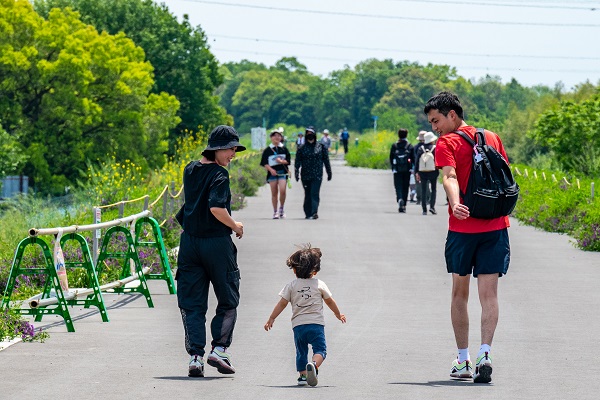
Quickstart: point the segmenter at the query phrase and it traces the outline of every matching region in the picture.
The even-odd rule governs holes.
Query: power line
[[[562,9],[569,10],[592,11],[599,11],[600,4],[597,6],[573,6],[551,5],[537,5],[517,3],[507,3],[485,2],[450,1],[434,0],[388,0],[386,1],[399,2],[424,3],[433,3],[451,5],[455,5],[459,4],[464,5],[487,6],[496,7],[525,8],[548,9]]]
[[[389,49],[383,48],[372,48],[355,46],[341,45],[334,45],[315,43],[270,39],[250,38],[246,37],[215,34],[217,35],[207,35],[212,37],[247,41],[260,42],[276,43],[307,46],[315,47],[336,48],[353,50],[376,51],[382,51],[413,54],[437,54],[457,56],[468,56],[492,58],[494,57],[515,58],[550,59],[579,60],[600,60],[600,57],[584,57],[562,56],[521,55],[507,54],[491,54],[469,53],[448,52],[436,51],[435,52],[416,50]]]
[[[540,69],[524,68],[486,67],[479,67],[470,65],[466,66],[458,66],[454,65],[450,67],[464,69],[477,70],[498,71],[541,72],[575,73],[598,73],[598,69],[590,70],[559,69]],[[238,53],[268,56],[284,57],[281,53],[276,53],[260,52],[247,50],[216,48],[211,48],[213,51]],[[327,61],[335,61],[347,63],[357,63],[365,60],[345,59],[326,57],[304,56],[298,55],[297,58]]]
[[[579,24],[530,22],[494,21],[468,20],[433,18],[372,14],[365,14],[335,11],[312,10],[280,7],[254,5],[203,0],[182,0],[180,1],[217,5],[221,6],[245,8],[288,12],[312,14],[329,15],[352,17],[384,19],[434,22],[438,23],[443,22],[448,22],[454,24],[464,23],[469,24],[502,25],[532,26],[557,27],[595,28],[599,28],[600,24]]]

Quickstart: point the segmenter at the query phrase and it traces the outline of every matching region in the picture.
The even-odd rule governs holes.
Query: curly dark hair
[[[305,279],[310,278],[313,272],[315,273],[320,271],[320,265],[322,253],[320,249],[311,247],[310,243],[304,245],[287,259],[286,264],[291,269],[295,269],[296,278]]]

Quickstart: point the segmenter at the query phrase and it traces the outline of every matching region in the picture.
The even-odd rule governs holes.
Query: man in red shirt
[[[463,119],[463,110],[457,96],[449,92],[442,92],[429,99],[424,109],[433,130],[440,135],[436,148],[436,167],[442,170],[444,189],[448,198],[449,228],[445,248],[445,255],[448,272],[452,274],[451,318],[458,350],[458,357],[453,363],[450,376],[456,378],[473,378],[476,383],[487,383],[491,381],[492,367],[490,349],[497,324],[499,311],[497,294],[498,278],[507,273],[510,257],[510,247],[507,229],[509,225],[508,216],[492,219],[479,219],[470,217],[468,207],[461,203],[461,194],[466,191],[473,160],[473,149],[466,140],[453,131],[461,130],[474,140],[476,128],[467,124]],[[476,362],[474,375],[468,349],[469,324],[468,309],[470,274],[477,278],[479,297],[482,309],[481,324],[481,345]],[[500,139],[494,132],[484,131],[487,144],[493,147],[508,160]]]

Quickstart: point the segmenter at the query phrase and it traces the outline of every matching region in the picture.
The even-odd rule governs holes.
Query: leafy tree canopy
[[[209,50],[205,34],[201,28],[192,26],[186,14],[180,23],[164,4],[159,5],[151,0],[34,0],[36,10],[45,17],[56,7],[62,8],[69,7],[79,12],[83,21],[113,35],[122,31],[144,50],[146,58],[154,68],[154,83],[151,91],[157,94],[163,92],[176,96],[180,103],[178,115],[181,120],[170,136],[171,144],[186,131],[196,132],[201,125],[206,131],[219,124],[231,122],[225,111],[218,103],[218,98],[213,92],[223,82],[217,61]]]
[[[104,158],[106,154],[112,153],[120,160],[131,159],[147,167],[153,167],[165,162],[167,131],[180,121],[176,115],[179,103],[174,97],[166,94],[148,95],[154,83],[152,76],[152,66],[144,60],[144,51],[122,33],[111,35],[105,32],[100,33],[93,27],[81,22],[77,13],[69,9],[53,9],[46,20],[38,15],[27,0],[0,0],[0,114],[0,118],[7,133],[14,139],[18,139],[29,161],[19,170],[32,178],[35,188],[42,192],[61,193],[65,187],[73,184],[85,168],[86,161]]]

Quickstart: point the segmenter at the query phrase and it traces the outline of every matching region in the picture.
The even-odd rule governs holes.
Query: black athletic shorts
[[[475,277],[479,274],[492,274],[496,273],[500,276],[506,274],[509,266],[510,258],[510,246],[507,228],[495,231],[479,233],[463,233],[448,231],[445,249],[445,255],[448,273],[454,273],[464,276],[471,274]]]

